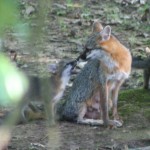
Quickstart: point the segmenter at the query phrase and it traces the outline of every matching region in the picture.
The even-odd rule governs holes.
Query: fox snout
[[[95,50],[88,52],[86,56],[86,60],[97,59],[102,55],[102,50],[100,49],[95,49]]]

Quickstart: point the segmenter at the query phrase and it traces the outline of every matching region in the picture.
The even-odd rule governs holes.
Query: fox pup
[[[120,87],[125,80],[126,79],[128,78],[131,71],[131,68],[132,58],[129,50],[123,45],[112,35],[111,34],[111,28],[110,26],[106,26],[103,30],[101,27],[102,26],[99,22],[95,22],[93,26],[94,27],[93,31],[95,31],[89,38],[85,46],[86,48],[86,50],[90,51],[96,48],[97,48],[101,49],[110,54],[110,56],[114,63],[116,63],[118,67],[111,73],[106,75],[106,83],[100,83],[100,91],[104,91],[102,92],[100,92],[100,103],[102,111],[102,117],[105,125],[114,124],[114,122],[110,121],[109,118],[108,111],[108,107],[107,103],[108,101],[108,97],[111,96],[111,98],[113,105],[113,114],[114,120],[119,120],[119,118],[117,108],[118,94]],[[108,70],[108,66],[105,66],[105,69],[102,71],[105,71],[106,67]]]
[[[102,113],[101,115],[102,111],[101,113],[100,102],[100,96],[98,91],[97,93],[93,95],[91,99],[87,101],[87,112],[85,114],[84,118],[89,119],[94,119],[98,120],[99,119],[103,119],[101,117]],[[111,99],[109,99],[108,104],[108,109],[110,110],[112,107],[112,103]]]
[[[76,64],[76,61],[72,62],[74,61],[67,63],[62,61],[58,64],[51,64],[49,70],[52,74],[51,77],[43,78],[38,77],[34,76],[30,76],[29,79],[30,82],[28,83],[30,84],[29,89],[26,95],[24,96],[26,97],[24,101],[21,104],[21,122],[26,122],[27,120],[31,120],[36,119],[45,118],[45,114],[41,111],[41,112],[30,102],[29,104],[29,99],[42,99],[47,98],[50,100],[47,102],[44,101],[45,105],[45,109],[48,105],[48,109],[52,112],[48,115],[52,120],[54,124],[55,107],[56,103],[62,98],[63,94],[71,76],[71,73]],[[46,94],[46,98],[45,96]]]
[[[48,107],[47,110],[49,114],[47,115],[53,120],[51,120],[54,124],[55,120],[55,106],[60,100],[63,96],[66,87],[68,83],[71,76],[72,71],[78,62],[75,60],[76,61],[71,61],[69,62],[65,61],[61,61],[57,64],[51,64],[48,69],[51,74],[51,77],[43,77],[33,76],[27,75],[27,76],[29,80],[29,88],[23,99],[18,105],[17,109],[16,109],[12,112],[19,114],[17,123],[22,123],[26,122],[30,120],[41,119],[45,119],[46,115],[43,109],[42,107],[42,109],[33,104],[30,100],[42,100],[42,101],[44,105],[45,103],[44,108]],[[17,61],[17,54],[14,50],[9,53],[10,59],[13,63]],[[8,113],[4,115],[4,119],[10,115],[12,114]],[[47,100],[43,101],[45,98]],[[48,98],[48,103],[47,101]]]

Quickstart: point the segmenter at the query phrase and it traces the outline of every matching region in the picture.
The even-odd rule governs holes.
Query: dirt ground
[[[28,41],[20,39],[20,35],[17,35],[13,32],[8,33],[4,46],[7,50],[12,49],[16,50],[18,54],[18,63],[21,69],[29,74],[42,76],[47,74],[47,65],[60,60],[61,59],[75,59],[83,50],[83,46],[86,39],[91,32],[92,23],[95,19],[99,19],[103,25],[111,25],[113,34],[125,45],[129,48],[134,56],[138,56],[144,58],[147,56],[145,49],[146,47],[150,47],[150,22],[149,18],[142,20],[142,19],[145,14],[145,8],[150,4],[141,4],[139,2],[132,4],[127,1],[113,0],[115,1],[107,0],[99,0],[76,1],[64,0],[51,2],[50,7],[49,7],[41,20],[38,20],[38,14],[40,13],[39,6],[36,1],[23,0],[20,5],[21,14],[31,29],[30,39]],[[125,121],[123,127],[111,130],[103,127],[97,127],[81,125],[67,122],[60,122],[55,126],[49,128],[47,122],[44,120],[37,120],[24,124],[16,125],[12,131],[12,138],[8,148],[10,150],[54,150],[52,149],[61,150],[126,150],[132,148],[143,147],[150,146],[150,121],[141,114],[132,113],[133,115],[125,117]],[[143,82],[143,75],[141,70],[132,70],[131,77],[125,82],[124,87],[126,89],[137,88],[142,86]],[[132,105],[130,109],[131,111],[134,105]]]
[[[69,150],[80,150],[84,149],[91,150],[106,150],[113,149],[118,150],[123,149],[140,147],[149,146],[150,142],[149,137],[150,137],[150,133],[149,128],[136,128],[135,124],[133,128],[130,124],[123,126],[122,128],[110,130],[102,127],[96,127],[81,125],[65,122],[58,123],[58,125],[52,128],[48,128],[45,121],[38,121],[23,125],[18,125],[13,129],[11,144],[9,145],[9,149],[27,150],[32,149],[37,149],[41,150],[50,149],[57,149],[62,150],[60,149]]]

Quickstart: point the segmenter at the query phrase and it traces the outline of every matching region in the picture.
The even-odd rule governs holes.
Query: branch
[[[144,60],[142,60],[136,57],[133,57],[132,66],[134,68],[139,69],[143,69],[150,68],[150,58],[148,58]]]

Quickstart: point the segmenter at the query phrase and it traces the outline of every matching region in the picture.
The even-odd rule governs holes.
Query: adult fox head
[[[130,72],[131,70],[131,62],[132,60],[130,52],[124,45],[119,42],[119,40],[112,35],[111,34],[111,27],[109,26],[107,26],[103,28],[101,24],[99,22],[95,22],[93,25],[93,29],[92,30],[93,32],[88,39],[85,45],[85,52],[83,53],[86,53],[93,50],[97,49],[101,49],[109,53],[115,62],[116,61],[119,65],[120,70],[122,70],[126,72]]]
[[[92,33],[88,39],[85,45],[85,48],[88,50],[86,51],[91,50],[98,48],[100,48],[100,45],[101,43],[109,40],[111,35],[111,28],[110,26],[106,26],[104,29],[103,26],[98,22],[94,22],[93,25],[92,29]]]

